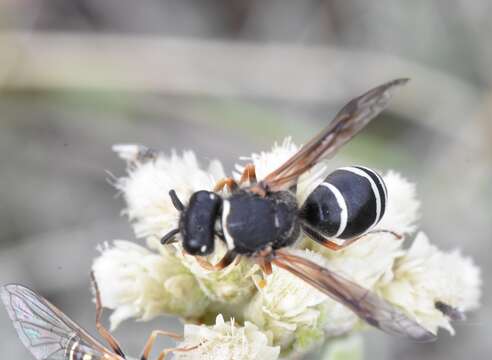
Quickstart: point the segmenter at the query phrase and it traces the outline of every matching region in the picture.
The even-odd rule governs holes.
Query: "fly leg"
[[[171,348],[163,350],[160,354],[158,358],[158,360],[164,360],[168,353],[177,352],[188,352],[196,349],[200,347],[203,343],[199,343],[199,344],[192,346],[187,347],[183,347]]]
[[[195,257],[198,262],[204,269],[209,270],[215,270],[215,271],[224,269],[225,268],[232,263],[233,263],[237,256],[237,254],[233,251],[227,251],[225,255],[223,257],[219,262],[215,264],[211,264],[206,258],[199,256]]]
[[[175,340],[179,341],[184,339],[181,335],[171,332],[158,330],[154,330],[149,337],[145,345],[141,355],[140,360],[148,360],[153,346],[157,337],[160,336],[166,336],[170,337]]]
[[[101,303],[100,294],[97,282],[95,278],[94,272],[91,272],[91,279],[93,288],[95,293],[96,303],[96,327],[101,336],[106,340],[114,352],[123,358],[126,358],[118,342],[112,335],[104,326],[101,321],[103,310],[102,304]]]
[[[311,239],[324,246],[332,250],[337,251],[341,250],[356,242],[358,240],[368,235],[376,233],[387,233],[392,234],[395,238],[399,240],[403,238],[403,236],[395,232],[388,230],[373,230],[353,238],[347,240],[342,244],[340,245],[331,240],[323,235],[317,231],[303,224],[302,229]]]

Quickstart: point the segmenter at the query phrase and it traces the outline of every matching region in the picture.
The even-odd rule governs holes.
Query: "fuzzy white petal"
[[[323,324],[320,319],[329,300],[324,294],[302,280],[283,269],[274,266],[272,274],[258,281],[259,290],[245,310],[245,317],[260,326],[263,330],[272,332],[274,339],[274,343],[285,349],[291,346],[299,350],[304,350],[323,338]],[[309,259],[321,265],[326,265],[326,261],[319,255],[308,250],[290,250],[295,254]]]
[[[195,349],[187,352],[175,352],[175,359],[180,360],[253,360],[271,359],[274,360],[278,358],[280,352],[280,348],[271,346],[268,336],[260,331],[255,325],[249,322],[245,322],[244,326],[239,326],[235,325],[233,320],[225,322],[222,316],[218,314],[215,325],[211,326],[185,325],[184,332],[184,341],[178,346],[183,347],[192,347],[199,344],[202,344]]]
[[[198,286],[194,278],[173,254],[165,250],[159,254],[152,252],[141,246],[127,241],[114,241],[113,246],[106,246],[99,257],[94,261],[93,268],[100,289],[102,302],[105,307],[115,310],[111,316],[111,325],[113,329],[122,321],[132,316],[146,321],[161,314],[173,314],[188,318],[195,318],[202,315],[209,301]]]
[[[417,200],[415,184],[411,183],[399,174],[393,171],[390,171],[382,177],[387,187],[388,199],[385,214],[375,229],[382,229],[391,230],[403,235],[415,231],[416,225],[419,215],[420,202]]]
[[[463,311],[473,310],[479,306],[481,281],[480,272],[471,259],[463,256],[457,251],[446,253],[441,251],[430,243],[428,239],[423,233],[419,233],[407,253],[400,257],[396,262],[394,268],[394,278],[390,281],[381,283],[381,292],[387,300],[403,308],[420,322],[424,326],[436,334],[438,327],[442,327],[454,334],[449,318],[435,307],[435,303],[439,301]]]
[[[259,271],[258,267],[253,265],[248,259],[242,259],[238,264],[234,263],[222,270],[209,270],[205,269],[199,264],[194,256],[186,255],[181,251],[178,251],[182,259],[184,266],[193,274],[204,293],[213,301],[225,304],[239,306],[250,300],[255,291],[255,285],[252,276]],[[218,239],[215,243],[215,249],[213,254],[208,257],[209,262],[214,264],[220,261],[227,250],[224,242]],[[182,249],[178,244],[177,249]]]
[[[247,163],[253,163],[255,166],[256,174],[259,181],[282,165],[285,162],[301,148],[293,143],[290,137],[283,140],[280,144],[275,143],[271,150],[258,153],[254,153],[247,157],[240,158]],[[298,183],[296,195],[299,203],[302,204],[312,190],[323,181],[327,174],[327,168],[322,162],[301,176]],[[245,166],[237,163],[235,177],[239,178]]]
[[[137,236],[141,238],[153,237],[160,238],[177,225],[179,214],[172,204],[169,195],[169,190],[174,189],[181,200],[186,204],[192,193],[199,190],[211,190],[219,179],[225,176],[221,164],[216,160],[211,162],[208,170],[202,169],[199,165],[195,155],[190,151],[185,151],[181,156],[173,152],[169,157],[157,152],[155,159],[149,161],[132,163],[132,166],[128,168],[128,176],[116,180],[116,186],[123,194],[127,204],[126,213],[132,222]],[[128,145],[121,147],[115,148],[123,158],[128,158]]]
[[[258,179],[262,179],[281,165],[297,152],[298,148],[291,140],[291,138],[286,138],[279,144],[275,143],[270,151],[265,151],[258,153],[254,153],[247,157],[240,158],[248,163],[252,163],[255,165],[256,175]],[[235,175],[238,177],[244,168],[242,165],[236,165],[236,170],[239,172]]]

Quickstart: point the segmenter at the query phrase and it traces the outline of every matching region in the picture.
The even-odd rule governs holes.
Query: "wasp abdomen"
[[[363,234],[377,224],[384,214],[387,200],[387,191],[381,176],[374,171],[364,167],[357,166],[337,169],[326,178],[309,196],[301,208],[300,217],[309,226],[319,231],[324,235],[329,237],[347,239]]]

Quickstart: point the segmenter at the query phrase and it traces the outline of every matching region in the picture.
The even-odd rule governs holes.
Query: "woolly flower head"
[[[302,350],[323,338],[323,327],[322,316],[328,297],[302,280],[283,269],[274,266],[271,274],[258,281],[258,292],[245,310],[246,318],[257,324],[263,329],[267,329],[273,333],[275,344],[281,345],[283,349],[290,347]],[[291,250],[296,255],[307,258],[325,267],[326,262],[321,256],[308,250]]]
[[[116,181],[116,186],[123,194],[127,204],[126,210],[137,237],[144,238],[154,251],[126,242],[118,242],[105,249],[94,265],[104,305],[115,310],[111,318],[113,326],[130,316],[145,320],[160,314],[174,314],[184,319],[199,320],[211,326],[185,325],[185,340],[182,345],[187,347],[202,344],[191,351],[176,354],[178,359],[238,359],[275,358],[309,350],[315,343],[359,329],[360,320],[353,312],[287,271],[274,266],[270,275],[261,274],[257,265],[245,258],[217,272],[204,269],[194,256],[184,254],[179,233],[175,245],[162,246],[158,239],[178,226],[178,213],[169,198],[168,191],[174,189],[185,204],[194,191],[213,189],[216,182],[225,176],[220,163],[214,160],[206,170],[200,167],[192,151],[168,156],[133,145],[117,146],[114,150],[128,162],[128,174]],[[387,232],[372,232],[341,251],[330,251],[304,235],[288,251],[323,266],[379,294],[430,330],[436,332],[439,326],[452,331],[448,318],[434,306],[438,301],[466,312],[479,305],[480,279],[478,270],[469,259],[463,258],[458,252],[442,253],[420,234],[408,250],[402,240]],[[388,194],[385,214],[373,230],[388,230],[407,237],[416,230],[419,203],[416,197],[415,186],[396,173],[388,172],[384,177]],[[253,163],[259,180],[282,164],[299,149],[288,139],[270,151],[243,157],[241,165],[236,165],[236,178],[240,176],[245,163]],[[329,170],[325,163],[320,163],[299,178],[296,195],[298,203],[302,205],[309,193],[325,179]],[[214,252],[206,258],[212,263],[218,262],[226,251],[225,243],[217,237]],[[225,322],[222,315],[237,320]]]
[[[255,286],[253,280],[253,275],[259,271],[258,267],[251,264],[248,259],[242,259],[240,263],[235,265],[231,265],[221,270],[208,270],[203,268],[198,262],[195,257],[181,253],[183,264],[195,277],[202,290],[212,300],[226,306],[232,305],[235,306],[245,303],[250,300],[255,291]],[[213,264],[218,262],[226,254],[226,245],[222,242],[216,240],[214,253],[207,257],[208,261]]]
[[[139,159],[139,155],[142,151],[141,147],[134,145],[117,145],[112,148],[124,159],[129,161],[128,176],[120,178],[116,181],[116,186],[123,194],[127,204],[125,212],[133,224],[136,236],[142,238],[158,238],[163,236],[172,228],[176,226],[178,213],[170,201],[169,192],[173,188],[182,200],[188,200],[192,193],[198,190],[211,190],[217,181],[225,176],[221,163],[213,160],[205,171],[200,167],[194,153],[186,150],[181,156],[174,152],[169,156],[157,153],[146,159]]]
[[[258,153],[254,153],[249,156],[241,157],[241,160],[254,164],[258,179],[262,179],[275,170],[280,165],[286,161],[298,151],[298,147],[291,140],[291,138],[286,138],[281,144],[275,143],[270,151],[265,151]],[[237,172],[236,176],[243,172],[244,166],[238,164],[236,167]]]
[[[112,328],[116,328],[125,319],[135,317],[141,320],[148,320],[158,315],[165,314],[171,314],[186,318],[195,318],[202,315],[209,301],[197,285],[195,279],[177,257],[172,254],[168,249],[164,249],[159,253],[154,253],[139,245],[126,241],[114,241],[112,246],[107,245],[102,248],[102,254],[94,261],[93,270],[100,287],[102,302],[104,306],[114,310],[110,319]]]
[[[254,153],[249,156],[239,158],[243,161],[254,164],[256,173],[258,179],[262,179],[272,172],[286,161],[299,150],[299,147],[292,142],[290,137],[288,137],[279,144],[275,143],[271,150],[258,153]],[[302,204],[312,190],[321,182],[322,182],[327,172],[327,168],[324,164],[320,163],[301,176],[298,182],[296,196],[299,203]],[[236,164],[236,173],[234,174],[236,179],[240,177],[240,175],[244,169],[244,165],[240,164]]]
[[[184,340],[179,346],[183,348],[194,348],[193,350],[184,352],[175,352],[175,360],[260,360],[264,359],[275,360],[279,357],[280,348],[271,346],[269,338],[250,322],[246,321],[244,326],[237,326],[233,320],[225,322],[222,316],[218,315],[214,326],[185,325],[184,330]]]
[[[415,184],[410,182],[399,174],[393,171],[388,171],[383,177],[387,190],[388,197],[385,214],[381,220],[374,229],[384,229],[393,231],[399,234],[404,235],[414,232],[416,228],[416,224],[419,217],[420,202],[418,202]]]
[[[428,329],[436,334],[439,326],[446,329],[454,335],[454,330],[450,323],[450,318],[435,306],[440,303],[464,312],[476,309],[479,305],[481,280],[479,270],[470,258],[463,257],[458,250],[448,253],[442,252],[430,243],[426,235],[419,233],[407,253],[398,258],[394,266],[394,276],[388,283],[382,282],[381,293],[391,302],[403,308]]]

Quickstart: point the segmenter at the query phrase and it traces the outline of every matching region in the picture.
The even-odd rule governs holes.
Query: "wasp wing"
[[[297,256],[289,253],[284,250],[277,250],[273,262],[275,265],[288,271],[310,284],[333,299],[343,304],[352,310],[361,318],[371,325],[376,327],[390,334],[407,337],[420,342],[427,342],[435,340],[436,336],[408,317],[374,293],[339,275],[302,257]]]
[[[354,136],[374,118],[386,108],[390,100],[395,89],[407,83],[409,79],[397,79],[381,85],[352,100],[344,106],[327,127],[305,145],[295,154],[282,165],[274,171],[265,177],[261,184],[256,185],[272,191],[278,191],[287,189],[296,184],[300,176],[311,168],[322,159],[332,156],[337,150]]]
[[[102,358],[103,354],[111,353],[79,326],[44,298],[24,286],[15,284],[10,284],[0,288],[0,295],[19,337],[24,345],[37,360],[58,360],[81,359],[86,355],[92,355],[92,359]]]

